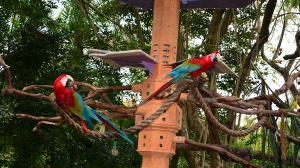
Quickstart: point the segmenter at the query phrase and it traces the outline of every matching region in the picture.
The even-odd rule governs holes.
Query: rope
[[[215,127],[219,129],[223,132],[232,136],[236,137],[240,137],[245,136],[253,132],[259,128],[262,124],[272,132],[276,132],[278,129],[266,121],[266,117],[262,116],[262,108],[258,109],[257,113],[257,117],[259,121],[253,126],[243,131],[233,131],[227,128],[218,122],[212,114],[211,110],[207,106],[204,101],[198,89],[195,90],[196,83],[189,79],[183,79],[178,85],[175,91],[163,105],[154,113],[139,124],[123,130],[124,133],[128,135],[138,131],[138,130],[142,129],[150,124],[154,120],[162,114],[173,102],[177,100],[181,92],[186,89],[193,88],[194,95],[199,103],[205,114],[207,118],[213,125]],[[93,131],[90,131],[90,134],[86,134],[88,133],[68,115],[66,113],[60,106],[56,101],[54,93],[50,95],[51,104],[56,111],[62,118],[65,122],[69,124],[73,129],[81,133],[95,138],[110,139],[115,138],[119,138],[118,134],[113,132],[101,133]],[[300,145],[300,140],[286,134],[286,139],[291,142],[296,143],[294,144]],[[195,103],[180,102],[179,105],[187,104],[191,105]]]
[[[259,121],[253,126],[245,130],[241,131],[235,131],[231,130],[224,126],[220,123],[218,121],[213,115],[210,109],[206,104],[203,99],[198,89],[199,88],[192,88],[194,95],[196,99],[199,103],[205,114],[208,121],[216,128],[217,128],[226,134],[228,134],[235,137],[240,137],[245,136],[255,131],[259,128],[265,123],[266,119],[266,117],[262,116],[262,112],[263,108],[258,109],[257,113],[257,117]]]
[[[270,99],[266,94],[261,95],[266,98],[268,107],[268,110],[270,110],[270,105],[272,101]]]
[[[264,126],[268,129],[274,133],[279,130],[268,122],[266,121],[265,120]],[[300,140],[293,137],[289,135],[286,135],[286,139],[291,142],[296,143],[294,144],[300,145]]]
[[[280,108],[279,110],[281,118],[280,133],[280,140],[282,140],[278,143],[280,143],[281,153],[281,158],[282,160],[286,160],[285,151],[286,153],[286,146],[285,141],[286,137],[285,130],[284,115],[285,112],[283,108]]]
[[[190,79],[183,79],[178,85],[176,89],[172,95],[169,98],[157,111],[137,125],[131,127],[123,130],[125,134],[129,135],[140,130],[149,125],[153,121],[161,115],[164,111],[168,109],[170,105],[172,105],[178,98],[181,92],[186,89],[195,86],[194,81]],[[83,128],[83,127],[78,124],[72,119],[66,113],[62,108],[58,108],[61,106],[56,102],[56,98],[53,92],[50,96],[51,100],[51,104],[58,114],[62,117],[64,121],[70,125],[73,129],[81,133],[95,138],[110,139],[115,138],[119,138],[118,134],[114,132],[101,133],[93,131],[89,131],[90,133],[89,135]]]

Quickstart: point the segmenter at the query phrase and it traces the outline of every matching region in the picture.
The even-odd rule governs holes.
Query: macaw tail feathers
[[[89,112],[90,116],[99,122],[103,124],[107,127],[118,133],[119,135],[132,144],[134,143],[128,138],[128,135],[127,135],[119,129],[118,129],[116,125],[99,112],[95,111],[89,107],[87,107]]]
[[[76,115],[71,115],[78,120],[81,124],[82,126],[89,135],[90,135],[88,128],[86,126],[84,121],[83,120],[83,119]]]
[[[147,98],[141,103],[138,105],[140,106],[146,102],[153,97],[160,93],[165,89],[171,85],[173,82],[174,84],[174,82],[176,78],[173,78],[170,80],[162,86],[160,88]]]

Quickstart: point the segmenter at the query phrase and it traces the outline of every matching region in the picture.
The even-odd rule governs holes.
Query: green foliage
[[[60,19],[54,20],[51,16],[51,10],[57,5],[50,1],[0,1],[0,39],[2,42],[0,45],[0,53],[11,70],[13,86],[21,91],[24,86],[33,85],[51,85],[58,76],[64,73],[70,74],[76,81],[80,81],[102,86],[115,86],[122,85],[121,79],[125,77],[118,69],[113,68],[101,60],[88,57],[85,53],[83,46],[90,46],[96,48],[101,47],[91,38],[93,33],[89,33],[89,28],[78,12],[79,10],[69,11],[74,17]],[[1,167],[99,167],[99,165],[106,167],[140,167],[141,163],[141,156],[135,151],[137,147],[137,134],[128,136],[136,144],[130,145],[122,139],[118,140],[117,150],[119,151],[118,156],[112,156],[111,151],[113,144],[113,140],[100,140],[88,137],[75,132],[67,125],[60,127],[56,127],[48,125],[42,125],[39,131],[32,131],[38,122],[25,118],[16,118],[15,113],[22,113],[37,116],[54,117],[56,114],[50,103],[38,100],[19,97],[9,94],[0,94],[0,117],[0,163]],[[109,99],[115,104],[122,104],[122,94],[116,92],[108,94]],[[40,89],[29,92],[48,95],[53,91],[50,89]],[[1,88],[3,88],[5,83],[5,76],[4,72],[0,70],[0,78]],[[123,121],[121,127],[126,128],[135,124],[131,121]],[[94,129],[99,132],[97,124]],[[79,90],[87,89],[79,86]]]
[[[58,3],[50,0],[21,1],[15,0],[1,0],[0,5],[0,53],[11,70],[13,86],[17,89],[22,90],[24,86],[33,85],[51,85],[58,76],[64,73],[71,75],[75,80],[101,86],[116,86],[140,82],[147,78],[147,72],[140,70],[114,68],[98,58],[87,57],[87,48],[94,48],[108,50],[113,50],[97,39],[93,30],[80,8],[72,0],[62,1],[63,8],[56,19],[52,17],[51,10],[57,8]],[[100,140],[84,136],[74,131],[67,125],[56,127],[48,125],[42,125],[39,131],[32,131],[38,122],[25,118],[16,118],[15,113],[23,113],[35,116],[45,116],[52,117],[57,115],[50,104],[39,100],[29,99],[8,94],[0,94],[0,167],[122,167],[141,167],[141,156],[135,151],[137,147],[137,134],[129,135],[135,144],[130,145],[122,139],[118,140],[117,148],[119,152],[119,156],[112,156],[110,151],[113,146],[113,140]],[[89,2],[111,19],[119,23],[127,30],[132,41],[124,31],[96,11],[85,5],[98,33],[107,43],[111,44],[118,50],[130,50],[136,48],[142,48],[146,53],[150,54],[153,10],[146,10],[138,9],[144,41],[144,45],[140,47],[137,25],[132,6],[113,0],[95,0]],[[235,10],[235,24],[231,23],[228,31],[220,43],[219,50],[225,63],[237,73],[240,69],[240,60],[239,55],[243,56],[249,53],[248,44],[252,28],[251,22],[255,19],[257,12],[253,6]],[[196,41],[201,43],[205,41],[214,9],[199,10],[193,8],[190,12],[189,29],[189,48],[182,49],[191,54],[196,49]],[[255,150],[270,153],[278,154],[273,134],[267,130],[259,131],[237,140],[233,146],[242,148],[250,146]],[[232,95],[238,75],[218,74],[217,85],[218,91],[225,95]],[[125,99],[128,106],[139,100],[139,96],[130,92],[114,92],[106,94],[112,103],[122,105]],[[251,75],[246,93],[241,93],[247,96],[253,93],[267,93],[264,89],[265,82],[260,82],[258,75]],[[299,136],[296,131],[300,124],[299,119],[295,117],[290,118],[291,127],[286,127],[295,137]],[[135,125],[133,121],[116,119],[112,121],[122,128],[126,128]],[[181,30],[184,34],[188,11],[183,8],[180,15]],[[223,125],[227,119],[227,110],[218,109],[218,119]],[[287,150],[296,158],[298,154],[299,146],[295,145],[290,145]],[[180,151],[178,167],[188,167],[182,151]],[[29,92],[48,95],[52,93],[52,89],[40,89]],[[248,128],[256,122],[254,118],[246,118],[243,130]],[[0,68],[0,86],[4,89],[5,81],[5,73]],[[254,163],[271,167],[275,164],[261,161],[253,160]],[[287,0],[286,8],[291,4],[295,7],[300,3],[294,0]],[[195,52],[195,57],[205,54],[204,46]],[[256,58],[255,63],[266,67],[266,63],[260,58]],[[198,139],[191,130],[190,139]],[[266,76],[273,73],[265,70],[262,74]],[[204,159],[208,162],[211,156],[207,153]],[[94,130],[98,131],[101,126],[100,124],[95,126]],[[238,29],[237,34],[238,38],[235,38],[234,28]],[[200,117],[204,120],[204,115],[199,112]],[[265,13],[265,5],[260,12]],[[198,152],[198,156],[202,158],[202,152]],[[79,87],[79,91],[87,88]],[[234,167],[242,167],[239,163]],[[219,136],[224,139],[224,133]],[[97,96],[95,100],[101,100]]]

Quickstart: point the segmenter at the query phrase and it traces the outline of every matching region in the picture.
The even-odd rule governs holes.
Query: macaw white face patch
[[[60,83],[61,81],[62,85],[66,87],[66,85],[68,78],[69,77],[65,76],[61,79]]]
[[[220,59],[220,53],[217,53],[216,57],[217,57],[219,63]]]

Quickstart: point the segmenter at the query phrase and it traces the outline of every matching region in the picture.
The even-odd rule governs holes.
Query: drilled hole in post
[[[162,147],[164,145],[160,144],[159,146]]]
[[[164,116],[162,119],[164,122],[166,120]]]
[[[149,92],[147,92],[147,95],[149,95]]]
[[[144,135],[144,139],[146,139],[146,135]]]
[[[144,117],[142,117],[142,120],[144,120]]]
[[[150,84],[148,84],[147,86],[149,89],[150,85]]]
[[[163,113],[167,112],[166,111],[165,109]]]
[[[180,123],[180,120],[178,120],[178,123]]]
[[[143,143],[144,148],[145,147],[145,143]]]
[[[160,136],[160,139],[163,139],[163,136]]]

